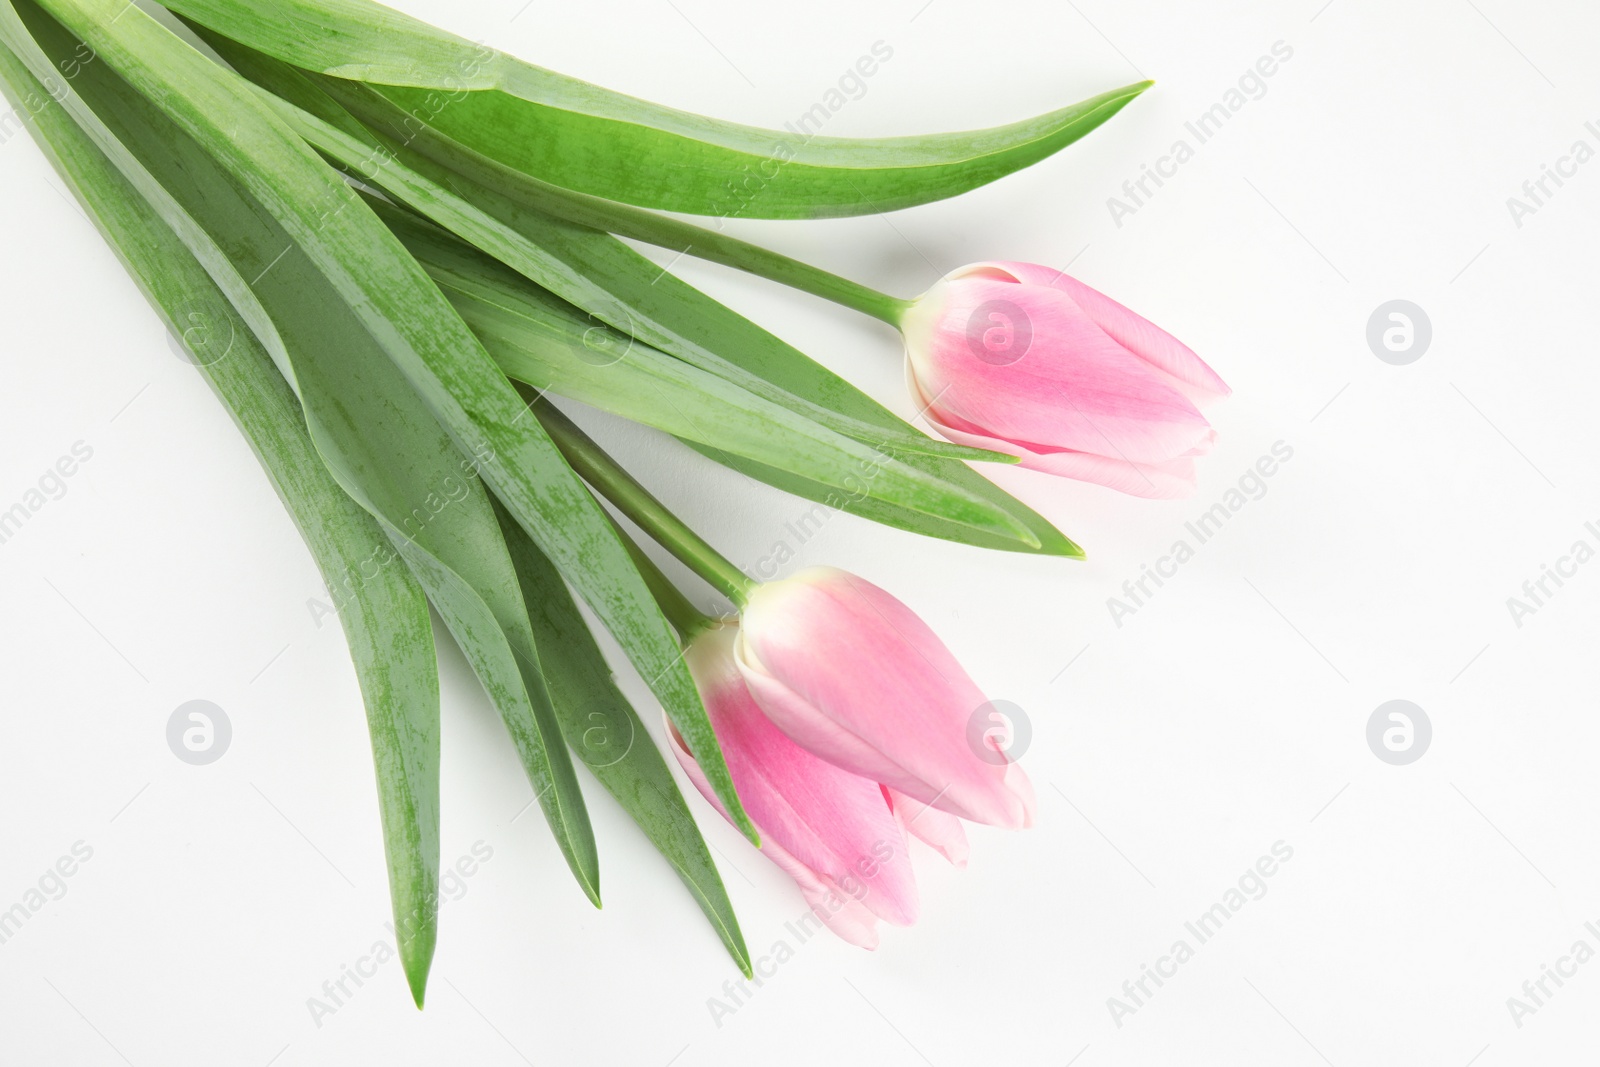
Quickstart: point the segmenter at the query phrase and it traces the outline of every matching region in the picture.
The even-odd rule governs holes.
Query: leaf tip
[[[1044,538],[1044,542],[1037,551],[1042,554],[1077,561],[1084,561],[1087,557],[1085,549],[1063,533],[1052,527],[1052,536]]]
[[[411,994],[416,1007],[420,1012],[424,1007],[427,981],[435,948],[435,940],[430,929],[428,936],[403,939],[399,946],[403,959],[403,967]]]
[[[583,871],[578,880],[586,896],[597,910],[604,910],[599,887],[598,869]]]

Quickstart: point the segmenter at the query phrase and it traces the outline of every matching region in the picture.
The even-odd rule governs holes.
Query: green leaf
[[[329,475],[306,430],[300,405],[244,322],[187,248],[9,49],[0,45],[0,85],[19,112],[26,106],[41,147],[172,331],[188,348],[197,366],[240,427],[305,540],[334,599],[360,685],[372,743],[398,951],[416,1003],[420,1008],[437,937],[439,854],[439,689],[431,625],[423,592],[406,567],[372,568],[374,557],[389,546],[383,530]]]
[[[711,119],[633,98],[550,71],[449,34],[366,0],[281,0],[266,6],[235,0],[171,0],[167,7],[224,35],[301,68],[376,84],[398,107],[436,123],[441,130],[513,168],[569,188],[639,205],[706,215],[760,218],[816,218],[884,212],[957,195],[1041,160],[1097,128],[1151,83],[1134,84],[1034,118],[986,130],[882,139],[821,137],[804,116],[792,132],[773,131]]]
[[[789,471],[828,487],[835,501],[866,493],[898,508],[960,526],[962,495],[947,492],[944,478],[910,465],[891,454],[829,430],[693,366],[611,330],[501,265],[408,213],[378,204],[373,206],[428,271],[507,375],[537,388],[576,399],[698,443],[717,459],[729,453]]]
[[[744,386],[755,378],[771,387],[762,395],[798,398],[850,419],[845,431],[864,441],[890,441],[889,433],[916,433],[890,411],[829,370],[736,313],[658,268],[618,240],[584,227],[553,223],[541,210],[519,208],[521,204],[566,211],[573,198],[553,199],[541,183],[520,176],[435,132],[425,123],[398,113],[366,88],[322,79],[317,83],[340,97],[339,102],[271,59],[219,41],[227,56],[268,87],[284,92],[309,110],[295,127],[318,144],[349,160],[361,179],[382,183],[414,207],[429,200],[405,189],[412,172],[395,153],[415,162],[424,154],[446,167],[441,178],[456,194],[468,190],[476,203],[491,203],[537,231],[544,250],[557,252],[569,268],[598,281],[609,298],[571,287],[560,270],[533,277],[608,324]],[[711,458],[797,495],[908,531],[989,548],[1082,558],[1084,551],[1035,511],[959,462],[899,453],[903,461],[1005,512],[1013,521],[1004,533],[985,529],[853,490],[843,502],[830,484],[754,458],[720,454],[716,446],[695,445]],[[329,131],[346,129],[351,118],[340,102],[359,110],[361,117],[408,140],[414,152],[390,138],[369,139],[364,154]],[[526,274],[537,273],[538,262],[525,256],[513,263]],[[715,338],[715,351],[707,352],[700,338]]]
[[[857,388],[754,323],[664,271],[614,237],[580,226],[560,223],[523,202],[553,207],[537,182],[520,176],[435,132],[427,124],[398,113],[366,88],[322,79],[317,83],[339,97],[316,105],[326,110],[343,103],[380,128],[407,137],[414,151],[380,134],[383,162],[374,166],[370,149],[360,177],[399,188],[408,169],[399,158],[425,166],[424,155],[443,165],[442,181],[478,206],[491,204],[572,271],[602,287],[603,297],[569,287],[561,273],[539,275],[530,259],[497,256],[606,323],[734,382],[767,397],[794,397],[850,421],[835,428],[895,452],[902,462],[937,478],[967,500],[980,499],[990,504],[987,523],[968,522],[951,512],[933,514],[855,491],[842,504],[827,483],[749,458],[719,455],[715,447],[698,447],[711,458],[795,494],[912,532],[991,548],[1082,558],[1083,550],[1038,513],[959,462],[933,454],[917,455],[895,445],[908,433],[929,441]],[[1000,513],[1009,521],[992,521]]]
[[[249,194],[237,188],[208,154],[102,63],[91,63],[78,72],[74,87],[114,135],[225,252],[252,289],[283,339],[312,439],[336,480],[381,523],[395,549],[374,562],[379,569],[408,563],[461,647],[509,730],[563,854],[586,893],[598,904],[598,860],[582,797],[551,709],[526,613],[488,495],[476,477],[477,460],[463,458],[384,350],[301,248]],[[37,12],[30,25],[47,52],[70,55],[78,43],[48,18]]]
[[[408,380],[462,452],[477,458],[483,479],[583,595],[656,693],[742,830],[754,840],[757,834],[742,811],[704,711],[666,622],[596,502],[564,463],[512,387],[419,266],[341,178],[261,103],[251,86],[200,54],[137,7],[118,0],[46,0],[44,4],[140,93],[158,106],[258,201],[327,279]]]
[[[527,205],[519,217],[537,224],[549,212],[579,213],[586,225],[566,226],[566,264],[609,285],[617,268],[626,272],[622,287],[605,289],[620,301],[572,287],[561,270],[534,278],[609,325],[631,335],[659,308],[667,338],[648,333],[663,349],[745,386],[754,377],[777,391],[759,393],[808,401],[852,420],[845,431],[868,443],[892,432],[916,433],[889,410],[802,353],[649,262],[623,244],[586,227],[627,219],[637,237],[659,243],[691,232],[683,247],[713,237],[709,246],[694,251],[719,259],[714,236],[664,217],[560,191],[497,164],[437,133],[420,120],[402,115],[365,87],[322,78],[316,84],[271,58],[209,34],[223,55],[259,84],[283,96],[277,105],[308,140],[345,161],[359,179],[380,183],[413,207],[430,202],[428,195],[407,188],[414,173],[395,156],[398,150],[414,161],[421,154],[443,166],[442,179],[454,193],[475,188],[479,201]],[[842,509],[911,532],[992,548],[1082,558],[1082,550],[1041,515],[960,463],[902,455],[906,462],[986,500],[1012,517],[1027,532],[995,534],[853,491]],[[839,506],[838,494],[826,483],[749,457],[721,456],[715,448],[699,446],[708,455],[755,478],[831,507]],[[318,85],[333,91],[370,121],[405,139],[415,152],[354,124],[351,114]],[[663,284],[676,293],[677,302],[649,303]],[[702,338],[713,338],[716,352],[702,352]],[[536,270],[538,261],[521,260],[525,273]],[[630,300],[632,292],[642,292],[644,304]]]
[[[677,872],[744,974],[752,975],[750,957],[732,907],[708,849],[666,763],[631,705],[616,686],[611,671],[557,570],[503,509],[497,509],[540,648],[546,650],[546,674],[556,712],[570,747],[628,813]]]
[[[314,83],[295,69],[202,30],[202,36],[237,70],[271,94],[264,98],[292,128],[352,177],[379,188],[398,201],[507,264],[536,283],[614,327],[839,432],[886,448],[958,458],[1013,462],[1015,457],[935,439],[899,422],[887,427],[840,417],[833,408],[786,393],[744,366],[753,345],[757,358],[806,358],[604,233],[564,223],[543,211],[531,210],[498,191],[506,185],[519,192],[528,180],[485,162],[444,138],[428,138],[432,150],[455,169],[394,139],[401,136],[420,142],[403,114],[365,88],[323,78]],[[345,104],[377,123],[380,132],[361,126]],[[687,315],[683,305],[704,310]]]
[[[1059,531],[1049,521],[971,471],[949,462],[906,456],[907,464],[923,466],[953,480],[970,474],[974,489],[982,488],[977,483],[992,487],[995,501],[1009,501],[1011,513],[1026,523],[1041,543],[1033,548],[1015,539],[996,537],[862,492],[841,497],[836,489],[798,473],[768,465],[753,459],[717,451],[691,440],[684,443],[715,461],[779,489],[821,504],[825,512],[837,510],[919,535],[932,537],[983,548],[1082,559],[1085,551]],[[814,510],[801,522],[813,521]]]
[[[804,498],[910,532],[989,548],[1082,558],[1083,551],[1042,516],[957,461],[873,451],[859,458],[850,449],[842,466],[817,453],[803,422],[775,404],[767,411],[753,395],[726,395],[735,387],[638,342],[615,336],[600,324],[425,223],[395,209],[378,212],[404,240],[509,376],[672,433],[715,461]],[[899,475],[906,467],[989,500],[1028,529],[1033,541],[983,531],[950,518],[940,507],[915,507],[886,483],[885,470]],[[896,418],[868,398],[854,409],[865,418]],[[603,363],[602,352],[626,350],[615,365]]]
[[[610,235],[566,224],[515,203],[494,190],[379,135],[355,138],[340,104],[279,63],[224,41],[215,41],[222,54],[260,84],[282,92],[298,106],[276,97],[269,98],[292,127],[362,180],[379,185],[407,205],[469,239],[527,277],[584,308],[606,323],[781,405],[794,408],[827,426],[909,460],[911,453],[999,455],[947,445],[920,434],[851,386],[764,330],[664,271]],[[891,508],[921,514],[930,526],[945,530],[971,529],[974,538],[1027,551],[1064,538],[1031,512],[1013,515],[1022,505],[954,463],[941,468],[884,458],[844,472],[845,480],[800,476],[844,489],[851,496],[866,492],[884,497]],[[321,84],[381,123],[403,118],[357,85],[340,88],[325,78]],[[442,143],[436,147],[476,174],[517,178],[492,165],[476,166],[468,154]],[[871,413],[869,418],[840,417],[835,413],[846,405]],[[785,377],[810,391],[804,399],[777,383]],[[863,490],[863,469],[873,473]],[[1048,527],[1043,536],[1032,525]]]

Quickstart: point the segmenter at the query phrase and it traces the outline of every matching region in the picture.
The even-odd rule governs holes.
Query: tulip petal
[[[1023,830],[1033,828],[1037,808],[1036,794],[1029,778],[1020,766],[1013,762],[1006,766],[1004,774],[1004,783],[1006,788],[1019,799],[1022,807],[1024,820],[1022,826]]]
[[[1178,380],[1214,398],[1227,397],[1232,389],[1191,349],[1167,332],[1108,296],[1061,271],[1031,263],[1005,262],[976,265],[987,269],[1000,268],[1024,284],[1047,286],[1066,292],[1089,317],[1117,342]]]
[[[687,653],[688,666],[701,693],[738,794],[766,842],[771,841],[829,885],[842,886],[874,914],[896,925],[911,925],[917,917],[918,897],[905,839],[877,783],[838,768],[796,745],[767,718],[747,689],[732,655],[737,629],[725,626],[697,637]]]
[[[968,865],[970,849],[961,821],[958,817],[924,804],[911,797],[885,786],[884,790],[903,829],[933,848],[955,867],[963,869]]]
[[[1025,286],[988,275],[974,275],[955,283],[941,282],[909,311],[904,322],[909,366],[934,409],[980,427],[990,436],[1026,444],[1031,450],[1062,449],[1100,454],[1133,462],[1160,462],[1187,453],[1212,432],[1208,423],[1174,378],[1109,336],[1065,291],[1043,286]]]
[[[813,913],[836,934],[849,943],[871,950],[880,944],[876,928],[878,917],[834,883],[797,859],[763,830],[761,852],[795,881]],[[664,717],[668,743],[684,771],[699,792],[727,819],[726,811],[671,722]]]
[[[831,879],[818,875],[773,842],[764,842],[762,849],[776,865],[795,880],[813,914],[838,936],[850,943],[869,950],[875,949],[880,944],[876,924],[881,917],[865,904],[866,897],[857,897]],[[796,925],[805,926],[803,919]]]
[[[1033,450],[1029,447],[992,438],[972,428],[961,428],[957,419],[927,411],[924,416],[935,430],[952,441],[1000,449],[1020,458],[1019,466],[1075,480],[1101,485],[1134,496],[1149,499],[1180,499],[1193,495],[1197,482],[1194,457],[1186,456],[1156,464],[1139,464],[1071,450]]]
[[[1139,497],[1169,498],[1187,495],[1195,483],[1193,458],[1208,453],[1217,436],[1195,405],[1229,395],[1228,385],[1188,347],[1127,308],[1063,272],[1035,264],[991,261],[968,265],[947,275],[909,309],[902,323],[912,395],[933,427],[949,440],[1018,455],[1022,465],[1066,477],[1103,484]]]
[[[936,635],[908,607],[872,583],[832,568],[811,568],[790,579],[761,586],[749,600],[736,650],[737,663],[752,696],[780,730],[802,747],[833,764],[893,788],[933,807],[978,822],[1018,829],[1032,820],[1027,799],[1006,785],[1007,763],[968,744],[968,721],[989,702]]]

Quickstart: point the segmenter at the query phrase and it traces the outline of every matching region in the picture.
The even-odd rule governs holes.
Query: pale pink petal
[[[838,936],[850,943],[871,950],[879,945],[879,937],[876,926],[880,918],[866,905],[867,895],[858,896],[860,887],[853,893],[832,880],[818,875],[812,870],[796,860],[773,842],[765,842],[762,850],[779,867],[795,880],[806,902],[816,916]]]
[[[907,358],[924,394],[942,410],[983,429],[988,434],[1036,448],[1047,447],[1123,457],[1133,462],[1159,462],[1185,453],[1212,431],[1205,418],[1172,378],[1108,335],[1062,290],[974,276],[943,289],[937,286],[906,315]],[[1006,338],[1000,356],[985,356],[985,344],[970,337],[973,322],[999,323],[988,332]],[[1007,343],[1017,346],[1009,355],[1003,351]]]
[[[795,881],[807,903],[820,920],[841,938],[862,948],[874,949],[880,944],[876,928],[878,917],[834,883],[797,859],[777,842],[763,833],[762,853]],[[664,715],[668,743],[685,773],[705,799],[727,820],[728,814],[703,772],[686,748],[678,731]]]
[[[978,265],[988,269],[1000,268],[1024,284],[1056,288],[1070,295],[1089,317],[1117,342],[1187,385],[1217,398],[1231,395],[1231,389],[1197,354],[1173,336],[1113,299],[1061,271],[1036,264],[1013,262]]]
[[[1217,436],[1197,406],[1229,394],[1228,385],[1188,347],[1118,302],[1057,270],[1029,263],[983,262],[961,268],[946,276],[909,308],[902,322],[912,394],[936,429],[951,439],[1017,455],[1027,467],[1105,485],[1136,495],[1162,498],[1185,495],[1194,481],[1192,458],[1208,453]]]
[[[1034,450],[960,427],[956,420],[928,409],[924,414],[930,425],[942,435],[953,442],[1002,451],[1020,457],[1019,466],[1071,479],[1105,486],[1129,495],[1150,499],[1181,499],[1193,495],[1197,483],[1194,457],[1185,456],[1155,464],[1139,464],[1092,454],[1067,450]]]
[[[724,627],[697,637],[686,656],[740,799],[766,844],[775,844],[829,885],[843,886],[873,913],[896,925],[909,925],[916,920],[919,900],[905,839],[876,782],[861,778],[812,755],[785,736],[763,713],[749,693],[732,657],[736,629]]]
[[[956,816],[936,809],[888,787],[883,787],[892,807],[904,830],[932,847],[954,866],[964,869],[968,863],[970,848],[960,819]]]
[[[1006,787],[1005,766],[985,759],[967,743],[970,716],[989,702],[941,641],[908,607],[871,583],[832,568],[812,568],[792,578],[760,587],[747,603],[736,660],[750,691],[770,719],[796,743],[831,763],[969,820],[1007,827],[1021,827],[1031,819],[1026,801]]]
[[[1029,829],[1033,826],[1037,808],[1035,791],[1028,777],[1020,765],[1013,762],[1006,765],[1004,777],[1006,788],[1020,799],[1024,813],[1023,829]]]

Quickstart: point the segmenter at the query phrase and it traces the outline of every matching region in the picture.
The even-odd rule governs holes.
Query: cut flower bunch
[[[399,954],[418,1006],[438,937],[440,704],[431,604],[501,715],[556,842],[582,892],[600,904],[598,853],[573,755],[633,818],[675,869],[742,970],[751,966],[728,896],[670,767],[613,679],[578,602],[616,642],[664,710],[668,747],[706,800],[797,881],[825,923],[854,944],[875,945],[877,920],[906,925],[918,912],[907,834],[964,864],[963,820],[1021,829],[1033,821],[1032,787],[1000,747],[969,742],[968,722],[986,699],[949,650],[901,601],[861,578],[827,567],[756,584],[656,500],[548,398],[582,402],[673,435],[712,460],[791,493],[909,532],[988,548],[1078,558],[1075,542],[966,464],[1007,461],[1153,498],[1183,492],[1214,436],[1198,404],[1227,394],[1223,381],[1182,343],[1081,282],[1033,264],[981,263],[956,270],[918,300],[898,299],[679,217],[685,215],[801,220],[883,212],[957,195],[1039,161],[1094,130],[1147,88],[1143,82],[993,130],[867,140],[787,135],[691,115],[589,85],[452,36],[368,0],[0,0],[0,89],[238,424],[303,535],[333,596],[357,673],[371,735]],[[887,321],[904,333],[911,398],[942,437],[928,436],[799,351],[641,256],[622,237],[734,266]],[[736,620],[702,616],[612,516],[623,515],[739,608]]]

